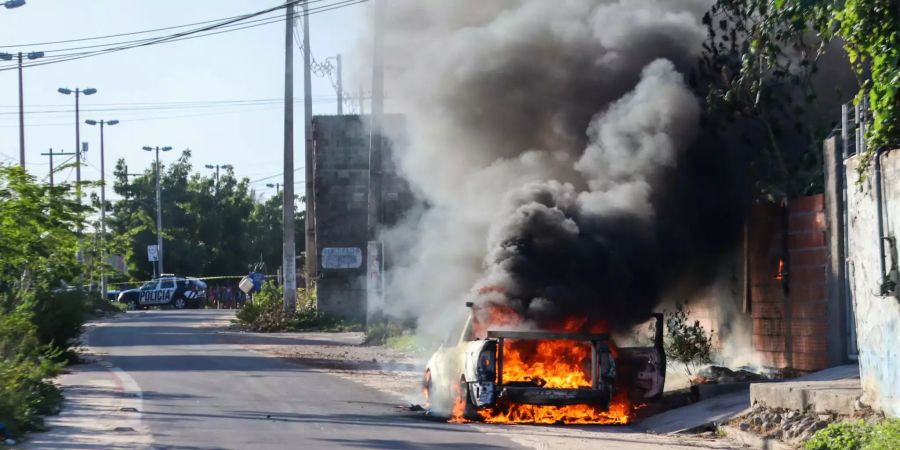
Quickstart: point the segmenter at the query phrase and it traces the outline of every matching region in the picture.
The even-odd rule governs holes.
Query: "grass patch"
[[[389,348],[408,353],[412,353],[424,351],[424,347],[418,337],[412,334],[408,334],[406,335],[389,337],[386,341],[385,346]]]
[[[834,423],[819,431],[803,445],[806,450],[890,450],[900,448],[900,419],[890,419],[875,423],[867,423],[862,421]]]

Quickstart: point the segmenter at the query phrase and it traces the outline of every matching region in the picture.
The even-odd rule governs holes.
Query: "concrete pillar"
[[[826,231],[826,245],[828,252],[826,273],[827,313],[827,352],[829,367],[845,363],[848,358],[847,335],[847,297],[845,265],[844,228],[844,216],[845,212],[844,195],[843,159],[838,137],[831,137],[824,142],[823,151],[825,211]]]

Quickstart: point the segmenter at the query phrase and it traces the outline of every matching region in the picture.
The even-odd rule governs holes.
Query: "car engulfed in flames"
[[[457,342],[446,344],[437,350],[427,364],[424,377],[424,393],[428,407],[433,412],[446,415],[454,422],[478,421],[490,423],[589,424],[627,424],[632,420],[636,410],[662,394],[665,380],[665,357],[662,345],[662,315],[655,315],[653,346],[646,347],[616,347],[606,332],[605,324],[587,324],[587,319],[571,318],[553,330],[523,331],[498,330],[489,328],[515,328],[516,322],[493,321],[487,324],[479,324],[472,313],[466,323],[462,335]]]

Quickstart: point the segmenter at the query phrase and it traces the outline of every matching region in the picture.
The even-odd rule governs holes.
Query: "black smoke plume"
[[[718,142],[701,129],[701,100],[687,87],[683,75],[693,68],[706,32],[699,19],[712,2],[696,0],[426,1],[396,0],[388,2],[387,67],[395,69],[387,85],[388,108],[406,113],[409,147],[399,151],[398,164],[429,206],[386,234],[394,253],[402,256],[389,275],[389,296],[398,312],[411,312],[427,324],[444,323],[465,313],[462,303],[468,299],[507,302],[540,327],[573,315],[586,316],[624,327],[644,319],[663,297],[677,293],[686,295],[709,280],[716,258],[734,242],[741,222],[739,169]]]

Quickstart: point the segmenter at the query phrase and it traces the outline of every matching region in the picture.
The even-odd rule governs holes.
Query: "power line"
[[[79,109],[84,113],[99,112],[142,111],[165,110],[206,109],[228,107],[249,107],[273,104],[281,104],[284,99],[270,98],[268,99],[236,100],[232,101],[188,102],[154,103],[146,103],[122,104],[96,104],[92,107],[83,108]],[[33,110],[25,111],[25,114],[71,114],[75,109],[67,109]],[[314,96],[311,101],[323,103],[335,101],[332,96]],[[18,116],[19,112],[0,111],[0,116]],[[294,97],[294,102],[303,102],[303,98]],[[8,106],[0,106],[0,108],[13,108]],[[49,108],[57,105],[46,105]],[[70,105],[58,105],[64,107]]]
[[[285,173],[281,171],[281,173],[250,181],[249,184],[254,184],[276,178],[281,176]],[[295,168],[294,172],[298,172],[305,169],[306,168],[302,166],[298,168]]]
[[[137,35],[160,31],[164,31],[219,22],[243,17],[247,14],[240,15],[191,23],[145,30],[106,35],[70,39],[66,40],[53,41],[19,44],[2,45],[0,48],[29,47],[51,45],[64,43],[81,42],[95,40],[101,40],[110,38]],[[326,0],[309,0],[308,3],[317,3]],[[280,5],[283,7],[286,5]]]
[[[285,8],[287,4],[271,8],[224,21],[220,21],[215,24],[166,36],[150,38],[129,44],[117,44],[113,43],[111,47],[93,51],[79,52],[48,57],[23,65],[23,67],[41,66],[81,59],[141,47],[215,35],[280,22],[286,19],[278,17],[270,20],[260,19],[254,22],[262,22],[249,25],[242,23],[238,26],[228,27],[251,18],[267,14]],[[341,0],[334,3],[320,6],[316,8],[310,8],[307,12],[296,13],[293,17],[322,13],[366,2],[369,0]],[[6,67],[0,66],[0,71],[17,70],[17,65],[9,63]],[[291,3],[297,3],[301,0],[295,0]],[[224,30],[217,30],[224,27]]]
[[[169,102],[134,102],[112,103],[90,103],[95,106],[167,106],[172,105],[177,106],[184,105],[188,106],[195,105],[237,104],[259,102],[284,102],[283,98],[257,98],[253,99],[213,100],[188,100]],[[46,104],[33,104],[32,107],[46,108],[53,107],[67,107],[72,106],[68,103],[50,103]],[[313,96],[313,100],[317,100],[332,99],[331,95],[322,94]],[[18,105],[0,105],[0,109],[7,108],[18,108]],[[294,102],[302,102],[304,97],[294,97]],[[82,111],[87,111],[91,108],[81,108]],[[64,112],[71,112],[75,109],[68,109]]]

